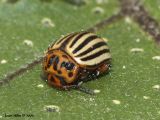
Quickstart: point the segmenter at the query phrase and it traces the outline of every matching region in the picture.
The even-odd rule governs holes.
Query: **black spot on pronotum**
[[[62,77],[56,75],[55,77],[56,77],[61,81],[59,82],[63,85],[66,85],[65,79]]]
[[[58,64],[59,63],[59,59],[58,55],[55,59],[55,63]]]
[[[73,75],[72,71],[71,73],[70,71],[68,74],[69,77],[72,77]]]
[[[56,55],[53,65],[54,70],[57,70],[57,66],[59,62],[59,57],[57,56]]]
[[[49,65],[52,65],[54,61],[54,57],[51,57],[49,61]]]
[[[55,82],[53,81],[55,81],[54,77],[51,77],[51,81]]]
[[[57,70],[58,74],[62,74],[62,73],[59,69],[58,72]]]
[[[61,67],[65,67],[65,63],[67,62],[62,62]]]
[[[73,69],[75,65],[73,63],[69,62],[62,62],[61,67],[64,67],[68,70],[72,70]]]
[[[67,62],[66,61],[65,68],[68,70],[72,70],[75,65],[73,63]]]
[[[55,63],[53,66],[54,71],[55,70],[57,70],[57,65]]]

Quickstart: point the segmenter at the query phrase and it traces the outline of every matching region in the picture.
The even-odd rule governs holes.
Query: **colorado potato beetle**
[[[106,42],[95,34],[90,32],[83,31],[81,32],[77,32],[69,34],[63,37],[51,45],[46,52],[44,57],[43,64],[43,70],[46,77],[49,85],[59,88],[69,88],[72,86],[78,86],[78,84],[93,76],[98,76],[108,71],[109,71],[111,58],[110,50]]]

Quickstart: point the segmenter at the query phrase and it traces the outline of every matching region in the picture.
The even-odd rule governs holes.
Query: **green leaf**
[[[83,84],[88,88],[101,90],[99,91],[101,92],[93,96],[75,90],[67,91],[62,91],[49,87],[40,77],[41,69],[42,69],[40,64],[33,69],[11,81],[7,84],[0,87],[0,99],[1,103],[0,110],[0,118],[5,119],[30,119],[37,120],[41,119],[50,120],[61,120],[81,119],[90,120],[94,119],[99,120],[103,119],[112,120],[143,120],[160,119],[160,101],[159,103],[160,96],[158,86],[159,86],[160,60],[153,60],[152,57],[160,55],[160,49],[148,34],[144,33],[138,25],[128,18],[123,19],[115,22],[100,31],[97,32],[98,35],[108,39],[108,43],[110,47],[112,56],[112,68],[110,72],[99,78]],[[13,4],[5,2],[0,2],[0,52],[0,61],[4,59],[7,60],[7,64],[0,64],[0,77],[2,78],[6,73],[11,72],[31,61],[37,57],[43,55],[43,51],[47,49],[48,45],[50,44],[61,36],[70,32],[80,31],[82,29],[87,29],[105,18],[112,16],[119,9],[118,2],[115,0],[99,5],[94,1],[90,1],[86,4],[79,7],[77,6],[61,0],[52,0],[52,2],[42,2],[39,0],[20,0]],[[104,9],[104,13],[96,14],[92,10],[98,6]],[[24,40],[30,40],[33,42],[33,46],[24,44]],[[136,48],[140,48],[143,52],[130,52]],[[5,117],[5,115],[14,115],[16,114],[22,115],[18,117],[14,116],[9,117]],[[48,105],[55,105],[47,111],[46,110]],[[42,20],[46,20],[48,21],[42,24]]]
[[[146,7],[151,15],[158,20],[160,20],[160,12],[159,14],[160,8],[160,1],[158,0],[153,0],[155,1],[151,0],[144,0],[143,2]]]

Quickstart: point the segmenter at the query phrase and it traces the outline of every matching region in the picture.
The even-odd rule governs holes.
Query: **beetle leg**
[[[94,90],[87,88],[82,86],[83,82],[82,81],[80,82],[76,85],[64,86],[63,87],[65,90],[74,89],[78,90],[87,94],[94,95],[94,93],[95,95]]]
[[[92,91],[92,89],[81,86],[80,86],[76,89],[87,94],[94,95],[95,93],[93,89]]]

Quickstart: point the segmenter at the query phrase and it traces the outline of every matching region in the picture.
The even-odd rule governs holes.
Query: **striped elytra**
[[[82,31],[84,32],[77,32],[69,34],[56,41],[55,43],[50,46],[45,54],[43,62],[43,68],[44,74],[47,78],[48,84],[59,88],[69,88],[69,87],[74,85],[78,85],[78,83],[82,81],[82,82],[93,76],[97,76],[101,75],[101,74],[109,71],[111,57],[109,48],[106,42],[101,38],[95,34],[90,32],[86,32]]]

